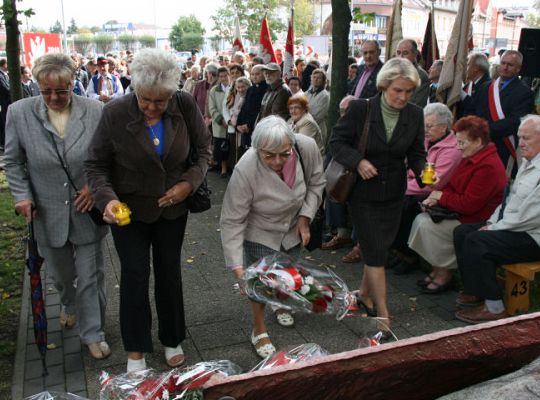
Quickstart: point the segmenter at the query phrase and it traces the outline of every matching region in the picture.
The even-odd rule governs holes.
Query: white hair
[[[173,95],[178,89],[178,83],[181,75],[181,71],[173,55],[159,49],[146,48],[138,52],[131,63],[130,68],[132,79],[131,85],[134,91],[137,92],[142,89],[143,90],[167,93]]]
[[[439,103],[429,103],[424,109],[424,117],[428,116],[433,115],[438,123],[444,124],[447,126],[448,130],[451,129],[453,122],[453,115],[449,108],[445,104]]]
[[[252,146],[257,150],[266,150],[272,152],[282,147],[287,142],[294,146],[295,142],[295,135],[291,128],[282,118],[275,116],[269,116],[259,121],[252,135]]]
[[[532,121],[534,129],[537,134],[540,134],[540,115],[532,114],[528,114],[521,119],[520,127],[524,124],[529,121]]]

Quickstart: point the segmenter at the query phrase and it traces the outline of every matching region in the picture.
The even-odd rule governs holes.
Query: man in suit
[[[461,100],[458,106],[457,114],[459,119],[461,116],[474,114],[475,110],[475,99],[479,88],[485,83],[491,81],[489,74],[489,62],[486,55],[480,52],[476,52],[469,55],[467,63],[467,81],[464,86],[461,95]]]
[[[270,115],[276,115],[287,121],[290,117],[287,104],[288,100],[291,96],[291,91],[282,79],[280,66],[275,63],[268,63],[262,67],[265,80],[268,85],[268,88],[262,100],[261,109],[257,118],[257,122]]]
[[[349,94],[353,95],[358,98],[370,98],[377,94],[376,82],[377,76],[383,64],[380,60],[381,49],[377,41],[373,40],[366,40],[362,45],[361,49],[364,62],[364,64],[359,66],[357,72],[355,80],[351,85],[352,87]]]
[[[396,52],[397,57],[408,59],[415,67],[421,79],[421,84],[416,89],[410,100],[410,102],[423,108],[427,103],[429,92],[429,80],[428,75],[425,70],[418,65],[418,55],[419,53],[416,41],[409,39],[404,39],[399,42]]]
[[[21,81],[23,98],[31,97],[39,95],[39,87],[36,82],[31,79],[31,73],[30,69],[26,66],[21,66]]]
[[[518,75],[522,65],[523,57],[521,53],[515,50],[508,50],[502,55],[499,69],[499,76],[496,80],[489,83],[485,83],[479,88],[475,103],[475,110],[474,114],[483,118],[489,122],[491,139],[496,145],[500,158],[507,167],[508,174],[514,177],[517,170],[517,156],[516,152],[517,138],[517,133],[522,117],[534,111],[534,95],[531,89],[522,83]]]
[[[237,119],[237,130],[242,134],[241,139],[241,145],[243,148],[247,148],[251,146],[251,135],[253,132],[259,112],[260,112],[262,100],[268,88],[268,86],[264,78],[263,71],[263,65],[259,64],[252,67],[250,77],[253,85],[247,90],[245,99]]]
[[[11,103],[10,89],[9,82],[8,71],[8,67],[7,60],[3,57],[0,61],[0,151],[4,151],[5,141],[5,128],[7,111],[8,107]]]
[[[443,60],[436,60],[432,65],[429,70],[428,77],[430,81],[430,87],[428,99],[428,104],[437,102],[436,93],[438,86],[438,84],[443,65]]]

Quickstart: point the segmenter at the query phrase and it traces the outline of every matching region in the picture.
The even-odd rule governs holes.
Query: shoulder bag
[[[326,177],[326,191],[331,200],[337,203],[346,203],[353,189],[357,179],[358,173],[356,169],[350,170],[332,158],[325,171]],[[364,158],[366,152],[366,148],[368,143],[369,126],[371,106],[368,98],[366,101],[366,111],[363,129],[360,139],[358,142],[358,150]]]
[[[208,186],[206,176],[205,176],[201,184],[194,193],[185,200],[189,212],[194,213],[198,213],[206,211],[211,208],[211,198],[210,200],[211,191]],[[197,148],[195,145],[195,139],[192,135],[193,130],[186,119],[187,130],[190,137],[190,149],[187,161],[188,168],[196,164],[197,164],[199,157]],[[182,96],[189,95],[181,91],[177,91],[176,96],[177,102],[180,110],[183,115]]]
[[[323,198],[321,204],[310,223],[310,240],[306,246],[303,246],[310,252],[322,246],[322,240],[324,225],[325,215],[324,206],[323,208],[324,200],[324,193]],[[308,184],[308,180],[305,171],[305,169],[301,153],[298,146],[295,142],[295,149],[298,154],[300,163],[304,177],[305,182],[307,188]]]

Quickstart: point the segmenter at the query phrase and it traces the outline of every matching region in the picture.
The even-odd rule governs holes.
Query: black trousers
[[[150,248],[152,252],[152,261],[154,272],[156,309],[158,318],[158,334],[160,342],[166,347],[175,347],[185,339],[185,324],[180,263],[182,246],[187,219],[187,214],[174,220],[158,219],[155,223],[132,222],[125,227],[112,226],[112,232],[121,265],[120,304],[120,321],[121,333],[125,350],[129,352],[153,352],[151,332],[152,318],[149,298]]]
[[[496,280],[496,267],[504,264],[536,261],[540,260],[540,248],[530,235],[524,232],[498,231],[481,231],[477,230],[485,224],[462,224],[454,229],[454,245],[458,264],[463,280],[465,294],[478,296],[490,300],[502,300],[502,291]]]

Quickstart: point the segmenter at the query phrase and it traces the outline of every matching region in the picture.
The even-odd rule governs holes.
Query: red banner
[[[23,32],[23,46],[25,58],[25,64],[31,68],[32,68],[35,60],[41,56],[48,53],[57,53],[62,52],[61,35],[56,33],[41,33]]]
[[[294,64],[294,34],[293,23],[292,18],[289,22],[287,37],[285,49],[285,53],[283,69],[283,75],[286,82],[288,83],[289,79],[293,76]]]
[[[261,28],[260,37],[260,47],[259,56],[261,56],[266,63],[272,62],[276,63],[277,59],[273,48],[270,31],[269,29],[267,17],[265,16],[263,19]]]

